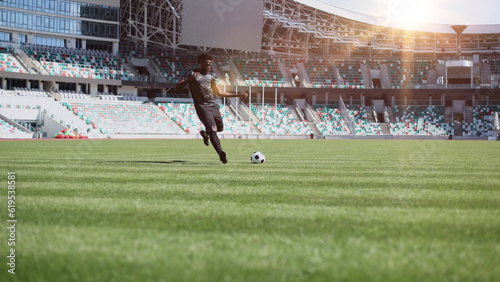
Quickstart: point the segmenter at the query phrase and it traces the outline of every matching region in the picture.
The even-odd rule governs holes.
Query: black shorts
[[[224,130],[223,120],[220,113],[218,104],[209,104],[207,105],[199,105],[195,106],[196,113],[208,132],[211,131],[212,127],[215,126],[217,127],[217,131],[220,132]]]

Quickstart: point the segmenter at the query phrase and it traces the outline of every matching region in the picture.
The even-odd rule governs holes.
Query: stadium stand
[[[386,62],[384,61],[375,60],[371,60],[367,62],[369,69],[378,70],[380,70],[380,64],[386,64]]]
[[[26,88],[14,87],[14,91],[17,95],[21,96],[32,97],[48,97],[47,93],[44,92],[44,91],[36,89],[30,89]]]
[[[259,120],[254,122],[254,125],[259,129],[261,133],[268,134],[277,134],[300,135],[310,135],[312,132],[307,122],[302,122],[298,121],[294,118],[290,109],[283,105],[276,105],[264,104],[264,107],[260,104],[252,104],[251,109]]]
[[[420,88],[428,83],[428,73],[429,67],[433,62],[429,60],[416,60],[414,61],[388,61],[384,62],[388,67],[391,80],[391,84],[393,89],[405,89]]]
[[[312,59],[306,59],[305,62],[307,73],[309,77],[314,88],[334,88],[337,84],[336,79],[334,73],[333,64],[330,60],[319,58],[314,58]]]
[[[500,75],[500,59],[494,59],[490,61],[491,74],[494,75]]]
[[[57,92],[60,95],[61,99],[90,99],[90,95],[85,94],[80,91],[76,92],[77,91],[71,91],[61,90]]]
[[[50,75],[69,77],[101,79],[111,79],[130,80],[132,76],[122,66],[122,60],[113,56],[106,52],[101,51],[72,49],[59,47],[60,48],[37,46],[26,46],[26,53],[40,63]]]
[[[195,57],[191,56],[169,56],[163,53],[159,53],[155,54],[152,54],[151,57],[158,66],[162,72],[168,83],[176,83],[184,73],[188,71],[188,70],[197,66],[197,62]]]
[[[180,127],[187,133],[197,133],[204,128],[195,111],[193,102],[170,102],[168,103],[158,103],[158,107],[162,110]],[[224,122],[224,127],[223,134],[248,134],[250,130],[247,122],[243,121],[237,121],[224,106],[223,104],[219,104],[219,109]]]
[[[260,97],[242,101],[250,106],[248,114],[253,122],[236,120],[233,107],[219,106],[225,125],[224,134],[239,134],[306,135],[317,129],[323,137],[331,135],[369,136],[382,135],[443,137],[457,132],[457,136],[484,138],[494,136],[493,117],[498,111],[500,75],[499,41],[500,33],[467,33],[460,54],[455,35],[441,32],[420,32],[379,26],[344,17],[294,1],[285,1],[276,6],[272,0],[265,0],[261,53],[210,47],[210,51],[215,57],[214,71],[224,89],[249,91],[249,86],[266,88],[264,94],[274,92],[282,105],[261,104]],[[148,44],[139,44],[140,38],[129,38],[123,34],[137,31],[124,11],[125,18],[113,20],[115,28],[127,26],[117,37],[100,40],[101,33],[82,40],[80,34],[68,31],[66,40],[55,32],[33,29],[29,36],[16,29],[6,25],[0,34],[0,107],[13,121],[23,116],[31,118],[40,111],[67,128],[104,134],[197,134],[202,126],[194,112],[192,103],[171,102],[155,105],[150,102],[189,97],[189,90],[173,91],[174,85],[187,70],[196,67],[196,55],[209,46],[179,46],[175,31],[148,38]],[[387,124],[377,122],[381,116],[373,116],[367,110],[373,108],[372,100],[383,100],[394,115]],[[449,104],[456,99],[469,105],[466,112],[453,124],[454,115]],[[305,100],[312,108],[303,116],[291,107],[295,99]],[[27,8],[8,6],[11,11],[33,14],[33,3],[29,1]],[[57,10],[59,19],[75,20],[64,11]],[[447,62],[459,61],[457,69],[447,71]],[[349,107],[336,101],[339,97],[350,98]],[[166,47],[170,35],[174,36],[174,44]],[[444,88],[465,90],[452,93]],[[265,97],[264,102],[270,102],[271,97]],[[170,8],[164,11],[172,16]],[[479,27],[469,26],[468,31]]]
[[[354,130],[354,134],[363,136],[372,135],[379,135],[382,131],[380,125],[377,123],[370,122],[367,120],[366,107],[362,106],[347,105],[348,115],[353,119],[355,127]]]
[[[158,106],[180,127],[187,133],[198,133],[202,128],[201,122],[195,112],[194,105],[193,103],[188,103],[173,102],[169,103],[158,103]]]
[[[0,45],[0,71],[10,72],[21,73],[25,73],[27,72],[10,52],[10,48],[8,47],[1,47]]]
[[[137,102],[107,101],[101,101],[97,100],[90,102],[79,101],[71,101],[63,102],[64,105],[77,116],[84,120],[88,124],[99,130],[103,134],[176,134],[180,133],[179,127],[154,105]]]
[[[228,85],[233,85],[232,80],[229,74],[231,71],[231,67],[230,60],[229,58],[221,57],[216,57],[215,60],[215,62],[224,75],[224,77],[218,78],[219,82],[220,83]]]
[[[339,75],[343,78],[344,84],[347,88],[364,88],[362,75],[361,73],[360,62],[346,61],[336,61],[337,69],[338,67]]]
[[[391,62],[386,62],[387,67],[388,67],[390,79],[391,81],[391,85],[393,89],[400,89],[403,81],[403,75],[401,69],[401,65],[399,61],[395,61]]]
[[[228,134],[248,134],[250,133],[250,129],[249,125],[247,121],[236,120],[230,113],[227,109],[227,108],[220,104],[219,106],[220,108],[222,118],[223,116],[224,125],[224,129],[223,133]]]
[[[21,133],[23,132],[19,129],[10,124],[5,121],[0,119],[0,134],[12,134]]]
[[[474,136],[481,137],[490,136],[495,134],[493,121],[494,119],[494,113],[500,111],[500,106],[477,106],[473,108],[473,123],[463,123],[462,125],[463,135],[468,136]]]
[[[323,136],[330,135],[346,135],[350,134],[350,132],[338,106],[320,105],[316,105],[315,109],[319,117],[321,118],[321,122],[316,122],[315,124],[318,129]]]
[[[452,125],[444,122],[444,116],[445,112],[444,107],[440,106],[393,106],[392,109],[396,119],[396,123],[387,123],[393,135],[419,135],[442,136],[447,136],[453,132]]]
[[[84,122],[70,112],[52,97],[45,92],[35,89],[19,88],[13,91],[3,91],[0,97],[0,113],[12,120],[20,120],[37,121],[40,112],[64,126],[73,129],[77,129],[81,132],[86,132],[91,128]]]
[[[249,59],[245,60],[239,59],[235,59],[234,62],[237,68],[245,80],[246,84],[250,86],[264,87],[285,87],[285,82],[283,76],[280,71],[275,60],[261,59]]]

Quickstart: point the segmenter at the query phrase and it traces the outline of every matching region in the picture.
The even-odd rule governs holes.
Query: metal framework
[[[289,0],[264,0],[262,39],[262,54],[290,56],[306,56],[317,55],[326,56],[376,58],[407,57],[433,57],[455,55],[460,51],[462,55],[473,54],[495,54],[500,52],[500,34],[462,34],[459,47],[456,33],[447,33],[420,32],[379,26],[348,19]],[[136,48],[146,51],[153,46],[171,50],[200,50],[197,46],[180,46],[182,7],[182,0],[123,0],[120,9],[121,21],[121,42],[132,42]],[[243,51],[231,50],[210,49],[216,52],[228,53],[232,55],[237,55]]]
[[[121,22],[120,29],[122,42],[126,41],[134,43],[136,48],[143,50],[146,54],[151,45],[159,47],[166,47],[175,49],[179,48],[181,22],[182,0],[126,0],[121,2],[120,13]]]

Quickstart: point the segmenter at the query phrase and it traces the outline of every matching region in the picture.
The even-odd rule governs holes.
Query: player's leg
[[[209,146],[209,137],[205,130],[202,130],[199,132],[203,139],[204,144],[207,146]]]
[[[210,141],[212,144],[212,145],[218,154],[222,151],[220,141],[217,135],[217,127],[215,124],[207,128],[207,132],[206,132],[210,139]]]
[[[207,134],[208,134],[210,138],[210,143],[211,141],[212,145],[216,151],[219,156],[221,162],[225,164],[227,161],[226,153],[222,150],[221,146],[220,141],[217,135],[217,127],[218,126],[214,125],[211,127],[207,127]]]
[[[214,124],[214,125],[210,127],[209,131],[207,126],[207,134],[209,135],[212,145],[216,151],[219,155],[220,159],[221,162],[226,163],[227,163],[227,159],[226,154],[222,149],[221,145],[220,140],[218,137],[217,132],[219,132],[223,131],[223,122],[222,118],[220,114],[219,107],[220,106],[216,105],[212,107],[210,107],[211,116],[211,120],[213,120]]]
[[[218,109],[218,104],[213,107],[209,106],[201,107],[197,108],[196,110],[201,122],[203,123],[206,129],[206,133],[208,136],[213,147],[216,151],[222,163],[227,163],[226,153],[222,150],[219,138],[218,139],[217,132],[218,128],[215,117],[219,116],[220,118],[220,113]]]
[[[216,125],[217,132],[222,132],[224,129],[223,120],[220,114],[220,110],[219,112],[217,108],[217,113],[218,114],[214,115],[214,118]],[[219,153],[220,161],[225,164],[226,162],[227,164],[227,157],[225,151],[222,150],[222,147],[221,150]],[[220,145],[220,141],[216,133],[215,136],[219,142]]]
[[[200,120],[205,127],[206,130],[201,130],[200,132],[199,132],[203,139],[204,144],[207,146],[209,146],[209,138],[210,138],[206,131],[209,127],[210,126],[211,126],[209,121],[210,117],[210,115],[206,113],[208,112],[202,107],[195,107],[196,112]]]
[[[224,126],[222,116],[221,117],[220,112],[217,113],[219,114],[214,115],[214,120],[216,124],[217,128],[217,132],[222,132],[224,130]]]

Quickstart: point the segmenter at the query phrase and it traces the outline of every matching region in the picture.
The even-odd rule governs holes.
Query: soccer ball
[[[258,151],[255,151],[251,156],[251,162],[255,164],[260,164],[265,162],[265,156],[262,152]]]

